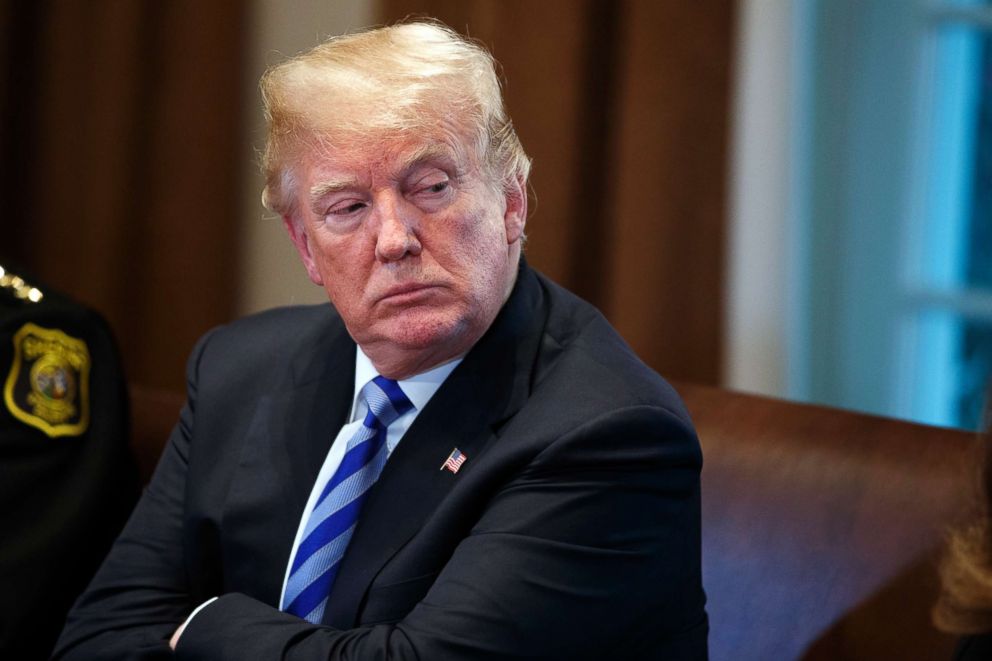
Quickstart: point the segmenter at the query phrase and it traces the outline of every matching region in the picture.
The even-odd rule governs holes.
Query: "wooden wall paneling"
[[[40,120],[32,139],[37,148],[30,179],[30,217],[21,220],[29,230],[31,267],[45,281],[107,314],[120,339],[124,340],[114,307],[120,303],[117,290],[126,275],[119,273],[121,251],[132,250],[126,239],[129,229],[121,220],[129,211],[128,199],[136,169],[131,156],[138,138],[140,73],[143,34],[141,8],[134,4],[89,6],[81,1],[52,5],[41,41],[42,77],[37,100]]]
[[[4,202],[4,213],[0,215],[0,258],[23,265],[27,256],[28,243],[26,232],[18,231],[29,207],[28,184],[36,147],[31,140],[37,120],[36,101],[39,76],[38,51],[40,47],[37,37],[43,17],[43,3],[8,2],[0,2],[0,197]]]
[[[157,156],[147,165],[148,191],[134,190],[135,214],[145,215],[135,238],[146,264],[130,287],[129,298],[136,302],[143,292],[156,291],[155,306],[144,305],[141,327],[132,327],[135,335],[158,346],[175,348],[170,357],[146,351],[136,368],[149,375],[175,368],[175,355],[185,357],[198,337],[210,327],[229,320],[234,312],[236,289],[240,183],[242,149],[242,79],[245,8],[237,1],[205,3],[189,0],[173,0],[161,17],[158,74],[153,105],[156,111],[148,131],[150,152]],[[141,380],[150,385],[166,385],[158,380]],[[170,309],[183,314],[162,314]]]
[[[609,317],[643,359],[664,375],[713,384],[720,379],[727,149],[734,3],[729,0],[695,2],[630,0],[624,25],[621,84],[616,149],[612,166],[615,182],[611,221],[614,234],[609,298],[605,307]]]
[[[575,182],[581,175],[581,156],[585,145],[576,139],[581,130],[581,105],[584,93],[585,74],[583,68],[588,17],[587,3],[557,0],[545,3],[509,2],[500,17],[501,30],[493,42],[494,54],[503,65],[506,81],[506,102],[525,149],[533,159],[531,208],[528,222],[526,255],[534,266],[558,282],[574,287],[571,277],[576,259],[573,245],[582,237],[582,223],[575,216]]]
[[[244,5],[238,2],[195,3],[187,0],[169,3],[87,2],[66,0],[41,13],[35,53],[17,53],[18,57],[38,57],[25,65],[39,69],[37,91],[24,101],[37,109],[37,118],[28,126],[31,151],[24,180],[27,193],[11,229],[23,238],[18,261],[39,279],[96,308],[107,317],[119,341],[128,378],[151,385],[180,387],[184,384],[184,361],[196,338],[213,325],[229,320],[233,313],[239,161]]]

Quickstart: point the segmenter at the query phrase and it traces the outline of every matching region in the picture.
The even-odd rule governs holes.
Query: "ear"
[[[318,285],[323,286],[323,281],[313,256],[310,245],[309,237],[303,225],[302,220],[296,220],[291,215],[287,214],[282,216],[283,224],[289,235],[291,240],[300,256],[304,266],[311,281]]]
[[[527,217],[528,202],[527,197],[526,180],[518,175],[504,191],[506,207],[504,215],[504,222],[507,239],[507,243],[511,245],[521,239],[523,235]]]

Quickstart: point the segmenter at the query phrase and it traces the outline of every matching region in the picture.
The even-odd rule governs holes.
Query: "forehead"
[[[412,131],[406,130],[366,132],[327,133],[317,137],[303,149],[300,162],[309,178],[325,178],[336,175],[355,177],[399,177],[421,165],[433,165],[467,173],[477,169],[480,159],[464,132],[437,125],[433,130]]]
[[[303,160],[312,176],[326,176],[338,172],[359,176],[367,174],[382,176],[397,175],[419,164],[447,162],[458,165],[465,161],[464,151],[449,142],[428,138],[413,139],[394,137],[378,139],[365,139],[358,137],[352,139],[329,142],[309,151]]]

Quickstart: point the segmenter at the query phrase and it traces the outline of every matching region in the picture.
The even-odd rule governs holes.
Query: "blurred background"
[[[531,264],[598,306],[647,362],[668,377],[943,425],[976,428],[992,363],[992,0],[186,0],[0,0],[0,262],[64,291],[105,314],[118,337],[128,378],[139,385],[182,389],[185,359],[198,335],[215,325],[265,307],[327,300],[307,279],[279,222],[261,207],[257,155],[264,133],[256,82],[265,68],[332,35],[413,15],[432,15],[488,45],[502,65],[507,103],[524,145],[534,161],[527,255]]]

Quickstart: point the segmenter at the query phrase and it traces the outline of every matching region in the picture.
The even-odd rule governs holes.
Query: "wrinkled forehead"
[[[301,178],[312,183],[316,181],[386,181],[400,179],[416,169],[428,166],[443,169],[457,175],[463,175],[477,170],[476,160],[461,142],[442,134],[407,135],[389,134],[373,136],[353,136],[336,140],[319,141],[300,154],[298,162]]]
[[[308,178],[305,172],[312,172],[312,176],[326,176],[332,172],[347,172],[359,177],[399,177],[403,172],[421,164],[436,164],[459,174],[478,173],[486,174],[485,162],[478,148],[478,141],[465,121],[452,114],[432,113],[402,127],[368,124],[315,124],[302,136],[293,159],[300,178]]]

